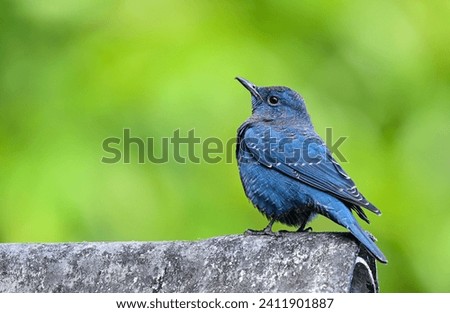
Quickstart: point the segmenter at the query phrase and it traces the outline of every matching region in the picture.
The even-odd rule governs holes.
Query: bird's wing
[[[289,176],[302,182],[332,195],[351,204],[361,218],[367,221],[367,218],[359,206],[364,207],[377,214],[381,213],[376,207],[366,200],[364,196],[358,191],[356,185],[337,162],[333,158],[329,150],[323,142],[318,136],[304,137],[299,136],[292,132],[292,137],[286,137],[285,133],[271,129],[269,134],[267,130],[271,128],[254,126],[242,130],[238,149],[246,149],[261,164],[279,171]]]

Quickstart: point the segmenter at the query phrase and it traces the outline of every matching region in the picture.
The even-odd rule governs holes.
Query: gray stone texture
[[[375,260],[347,233],[286,233],[279,237],[232,235],[197,241],[139,242],[103,242],[36,244],[0,244],[0,292],[215,292],[378,292]]]

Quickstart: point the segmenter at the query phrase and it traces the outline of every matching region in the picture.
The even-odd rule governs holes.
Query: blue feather
[[[361,228],[350,211],[354,210],[363,221],[370,222],[361,207],[379,215],[381,212],[360,193],[354,182],[333,157],[325,144],[315,131],[306,108],[303,98],[294,91],[286,87],[259,87],[241,78],[237,79],[252,93],[252,115],[238,130],[236,155],[238,160],[240,176],[246,195],[251,201],[271,222],[263,232],[270,231],[274,220],[292,226],[299,226],[302,231],[306,224],[317,214],[323,215],[346,228],[381,262],[386,263],[387,259],[373,241]]]

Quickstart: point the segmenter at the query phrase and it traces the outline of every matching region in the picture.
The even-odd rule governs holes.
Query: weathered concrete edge
[[[272,238],[264,236],[226,236],[194,241],[74,243],[18,244],[0,244],[0,292],[20,292],[24,291],[33,292],[346,292],[359,290],[351,290],[353,279],[352,274],[359,265],[358,256],[372,267],[376,283],[376,268],[374,259],[369,255],[346,233],[313,233],[311,234],[286,234],[281,238]],[[21,282],[17,285],[7,273],[13,274]],[[198,273],[197,277],[191,277],[189,273]],[[8,276],[10,285],[5,284],[5,280]],[[228,263],[235,265],[229,268]],[[244,272],[243,277],[237,274]],[[99,270],[98,274],[93,270]],[[236,283],[236,279],[242,283]]]

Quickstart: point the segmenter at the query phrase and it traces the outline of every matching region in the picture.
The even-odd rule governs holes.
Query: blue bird
[[[362,207],[378,215],[380,211],[359,192],[354,182],[334,159],[326,145],[315,131],[303,99],[298,93],[287,87],[259,87],[242,78],[235,78],[251,93],[252,107],[252,115],[238,128],[236,154],[238,162],[240,177],[246,194],[256,208],[271,221],[263,231],[247,230],[247,234],[259,234],[274,235],[272,228],[275,221],[291,226],[297,226],[299,232],[311,230],[305,226],[316,214],[321,214],[349,230],[374,257],[384,264],[388,260],[374,242],[373,238],[361,228],[354,216],[352,210],[362,219],[370,223]]]

